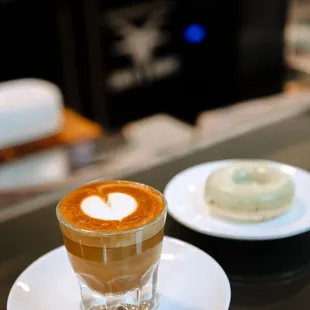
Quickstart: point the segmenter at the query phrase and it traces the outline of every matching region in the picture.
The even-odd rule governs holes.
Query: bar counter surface
[[[193,244],[213,256],[222,266],[228,274],[232,289],[232,297],[230,310],[310,310],[310,232],[284,239],[265,241],[240,241],[216,238],[197,233],[186,228],[168,216],[166,228],[166,235],[175,237]],[[169,180],[177,173],[184,169],[200,163],[216,160],[235,158],[263,158],[287,163],[310,171],[310,115],[303,114],[298,116],[258,130],[250,132],[238,137],[179,157],[151,168],[129,175],[125,175],[121,178],[146,183],[162,191]],[[36,259],[48,251],[61,245],[62,241],[55,215],[55,209],[57,202],[64,192],[71,190],[71,185],[52,194],[32,201],[25,202],[24,211],[22,205],[5,212],[6,216],[0,216],[0,309],[5,309],[7,298],[10,288],[20,273]]]

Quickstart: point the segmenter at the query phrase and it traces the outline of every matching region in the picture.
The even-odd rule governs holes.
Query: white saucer
[[[211,257],[207,254],[199,249],[187,243],[173,238],[164,237],[163,249],[159,271],[159,292],[161,296],[159,310],[227,310],[229,306],[231,293],[228,279],[225,273],[218,263]],[[44,255],[28,267],[19,277],[14,284],[10,292],[7,304],[7,310],[79,310],[79,292],[74,274],[69,263],[66,252],[64,247],[62,246]]]
[[[210,235],[231,239],[258,240],[277,239],[296,235],[310,230],[310,174],[302,169],[284,164],[273,162],[271,163],[290,175],[296,184],[296,197],[292,209],[284,215],[269,221],[260,223],[239,223],[226,221],[209,215],[207,204],[204,199],[204,189],[205,183],[210,173],[219,167],[230,162],[230,160],[224,160],[201,164],[185,170],[181,172],[171,179],[165,189],[164,194],[168,202],[168,212],[173,218],[185,226],[196,231]]]

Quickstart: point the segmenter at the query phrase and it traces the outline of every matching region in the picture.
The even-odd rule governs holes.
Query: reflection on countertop
[[[65,186],[75,186],[99,178],[113,179],[155,166],[198,151],[205,148],[294,117],[298,115],[306,116],[310,106],[310,92],[306,92],[286,93],[269,97],[252,100],[216,110],[203,112],[198,117],[196,126],[190,126],[170,116],[159,114],[126,125],[120,133],[84,140],[78,143],[65,146],[59,146],[31,154],[9,161],[0,163],[0,183],[1,211],[22,201],[61,189]]]

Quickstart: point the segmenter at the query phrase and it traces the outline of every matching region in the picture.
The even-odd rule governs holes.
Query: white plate
[[[168,212],[173,218],[189,228],[202,233],[219,237],[232,239],[255,240],[277,239],[296,235],[310,230],[310,174],[302,169],[284,164],[273,162],[270,163],[283,171],[291,176],[296,185],[296,196],[293,207],[290,211],[283,215],[270,221],[258,223],[239,223],[226,221],[209,215],[207,204],[204,199],[204,187],[207,179],[211,172],[223,165],[228,164],[231,160],[224,160],[201,164],[182,171],[170,180],[164,191],[164,194],[168,202]]]
[[[173,238],[165,237],[164,240],[160,266],[159,271],[159,292],[161,296],[159,310],[227,310],[230,302],[230,285],[226,274],[217,262],[207,254],[199,249],[187,243]],[[68,260],[66,252],[64,247],[60,247],[44,255],[27,268],[15,282],[10,292],[7,305],[7,310],[79,310],[79,293],[75,276]]]

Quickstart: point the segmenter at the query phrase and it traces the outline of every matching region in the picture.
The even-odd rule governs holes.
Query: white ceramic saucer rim
[[[302,234],[310,230],[310,225],[302,227],[298,229],[292,230],[286,230],[278,232],[268,234],[256,235],[258,234],[248,235],[233,234],[223,231],[213,230],[212,228],[206,227],[203,230],[199,227],[190,224],[185,221],[172,211],[168,201],[168,212],[171,217],[178,222],[188,228],[197,232],[211,236],[216,237],[227,239],[253,241],[274,240],[287,238]],[[231,162],[237,160],[243,160],[236,157],[236,159],[227,159],[215,161],[206,162],[195,165],[185,169],[181,171],[171,178],[167,184],[164,190],[164,195],[167,200],[167,194],[174,182],[185,174],[192,170],[209,165],[220,165]],[[287,167],[299,172],[306,174],[310,178],[310,173],[303,169],[296,166],[270,160],[265,160],[274,165],[279,165],[283,167]]]
[[[191,247],[191,248],[205,256],[207,256],[210,261],[219,269],[224,277],[225,283],[226,283],[227,297],[227,301],[225,307],[226,307],[225,310],[229,308],[231,300],[231,289],[230,282],[228,278],[227,274],[221,265],[210,255],[204,251],[192,244],[176,238],[168,236],[164,236],[164,239],[168,240],[173,243],[177,243],[187,247]]]
[[[222,310],[228,310],[231,300],[231,288],[230,283],[228,277],[226,273],[220,264],[210,255],[199,248],[189,243],[179,239],[167,236],[164,236],[164,241],[179,244],[183,246],[192,248],[195,251],[206,257],[218,270],[223,278],[225,285],[225,309]],[[7,301],[7,310],[15,310],[12,305],[14,301],[13,299],[14,291],[16,287],[18,282],[21,281],[30,270],[34,268],[43,261],[47,259],[47,257],[51,255],[55,252],[61,251],[65,251],[64,245],[63,245],[49,251],[38,258],[25,268],[17,278],[11,288],[9,294]]]

